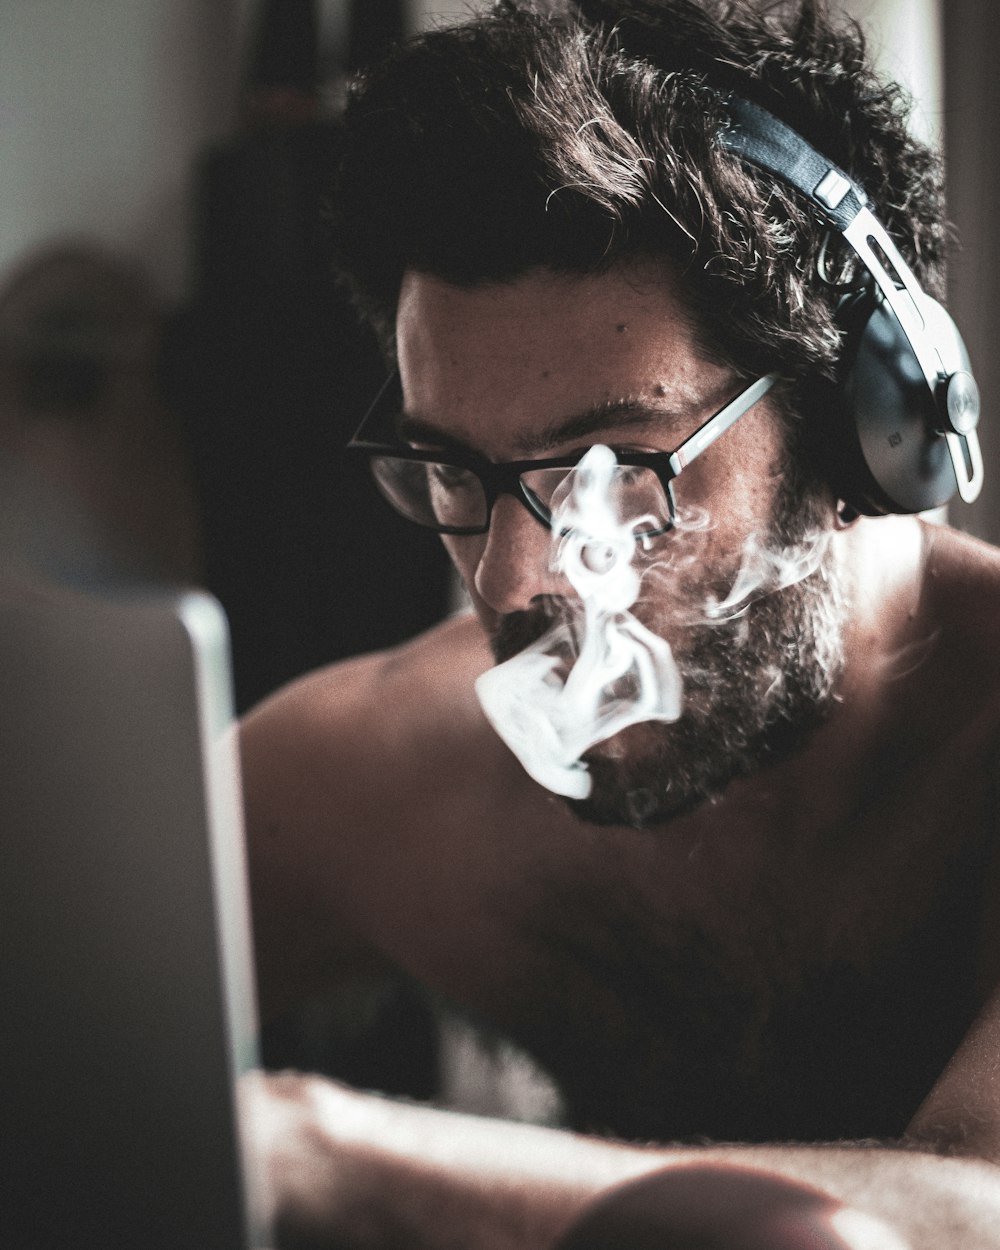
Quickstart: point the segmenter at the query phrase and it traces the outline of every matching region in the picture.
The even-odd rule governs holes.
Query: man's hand
[[[338,1247],[477,1250],[540,1250],[551,1245],[593,1197],[606,1187],[649,1170],[657,1160],[646,1151],[601,1142],[596,1152],[591,1141],[568,1133],[449,1112],[356,1092],[327,1079],[291,1072],[272,1074],[254,1072],[243,1077],[240,1089],[241,1114],[262,1197],[262,1218],[274,1228],[278,1246],[291,1250]]]
[[[261,1226],[273,1231],[278,1246],[305,1250],[313,1244],[334,1250],[333,1230],[344,1223],[350,1204],[349,1159],[338,1147],[332,1127],[337,1121],[337,1101],[350,1099],[349,1091],[316,1077],[290,1072],[270,1074],[255,1070],[242,1076],[239,1088],[240,1113],[253,1173],[256,1213]]]
[[[567,1236],[563,1250],[595,1250],[604,1220],[645,1210],[662,1247],[689,1243],[697,1230],[700,1245],[738,1250],[921,1250],[1000,1250],[1000,1173],[992,1164],[900,1148],[869,1145],[636,1147],[556,1130],[486,1119],[360,1094],[322,1078],[289,1074],[253,1076],[243,1088],[245,1122],[264,1170],[266,1201],[282,1248],[347,1246],[365,1250],[549,1250]],[[591,1206],[606,1192],[642,1177],[643,1181]]]

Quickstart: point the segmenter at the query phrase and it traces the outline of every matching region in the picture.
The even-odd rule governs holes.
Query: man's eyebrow
[[[666,401],[655,403],[635,397],[626,397],[618,399],[601,401],[583,412],[562,420],[554,421],[531,438],[530,443],[524,443],[525,450],[547,451],[564,444],[588,438],[601,431],[646,430],[655,425],[668,425],[682,421],[686,414]]]
[[[393,429],[397,437],[409,443],[423,444],[436,449],[468,452],[470,448],[459,439],[438,428],[431,422],[404,412],[397,415],[393,422]]]
[[[602,401],[582,412],[550,423],[515,445],[518,454],[525,457],[538,455],[563,445],[588,438],[599,432],[641,429],[645,430],[655,425],[682,421],[686,414],[666,403],[655,403],[632,397]],[[397,418],[396,429],[399,436],[407,441],[443,449],[466,451],[471,450],[463,441],[435,426],[433,422],[404,413]]]

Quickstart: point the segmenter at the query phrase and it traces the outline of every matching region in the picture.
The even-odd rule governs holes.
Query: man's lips
[[[573,633],[573,614],[556,599],[549,598],[539,601],[528,610],[511,613],[501,617],[489,640],[496,663],[503,663],[539,641],[556,625],[563,624]]]

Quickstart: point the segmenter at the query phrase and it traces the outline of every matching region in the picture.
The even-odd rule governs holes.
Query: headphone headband
[[[727,149],[747,161],[779,176],[802,194],[843,234],[864,207],[871,207],[864,193],[845,172],[824,157],[796,132],[760,106],[738,97],[730,97],[727,104],[734,125],[721,136],[723,144]]]

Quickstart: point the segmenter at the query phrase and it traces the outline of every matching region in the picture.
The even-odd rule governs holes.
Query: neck
[[[878,766],[878,748],[900,715],[907,684],[903,677],[924,659],[933,641],[933,631],[922,610],[924,542],[921,524],[911,516],[866,519],[833,537],[834,555],[842,574],[845,594],[844,670],[829,718],[788,759],[732,786],[723,802],[759,816],[772,832],[782,828],[798,841],[806,830],[820,830],[842,825],[857,808]]]

